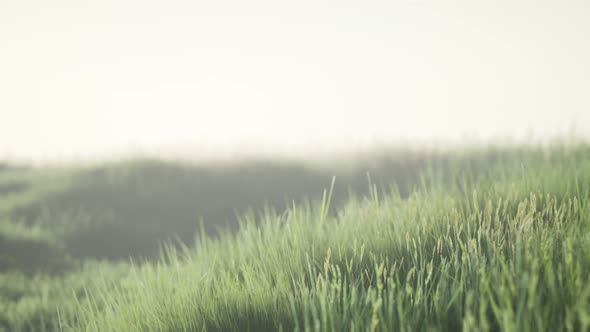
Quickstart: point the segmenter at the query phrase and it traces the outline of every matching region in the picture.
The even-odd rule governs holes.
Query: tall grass
[[[11,332],[28,331],[35,332],[63,330],[64,326],[60,323],[62,319],[73,319],[74,314],[79,310],[78,299],[84,299],[89,294],[94,294],[106,290],[129,273],[129,265],[124,263],[99,262],[86,262],[80,268],[68,273],[55,275],[43,274],[30,275],[15,271],[0,273],[0,332]],[[98,306],[101,302],[96,302]]]
[[[472,330],[495,331],[581,331],[590,329],[590,151],[587,146],[526,153],[515,155],[498,153],[492,166],[478,172],[462,163],[454,168],[450,178],[445,178],[434,169],[407,198],[394,189],[387,194],[375,189],[369,197],[353,199],[335,215],[329,214],[329,194],[318,204],[301,204],[281,213],[268,209],[260,215],[249,214],[243,217],[238,233],[227,232],[216,238],[198,237],[194,248],[167,248],[160,262],[133,266],[131,274],[119,283],[101,288],[80,302],[76,310],[60,317],[59,326],[65,330],[94,331],[260,331],[269,330],[326,331],[335,330],[366,331]]]

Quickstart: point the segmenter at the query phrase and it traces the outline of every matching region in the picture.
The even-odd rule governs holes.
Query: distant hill
[[[34,257],[43,257],[51,252],[60,257],[53,266],[67,266],[69,262],[87,258],[126,259],[130,257],[150,257],[157,256],[161,243],[179,240],[190,245],[202,222],[206,232],[214,235],[219,228],[237,229],[239,216],[249,210],[260,212],[264,207],[280,211],[294,203],[318,200],[337,176],[331,205],[334,211],[346,201],[350,194],[365,195],[369,192],[369,180],[380,189],[386,190],[394,184],[403,197],[415,186],[420,185],[420,174],[429,168],[444,173],[451,167],[448,154],[400,151],[351,158],[320,165],[300,162],[263,160],[242,161],[220,165],[210,163],[196,164],[145,159],[116,162],[93,166],[60,168],[20,168],[0,174],[0,250],[0,270],[25,266]],[[498,157],[491,148],[484,153],[453,157],[453,169],[481,170]],[[463,166],[457,167],[458,159]]]

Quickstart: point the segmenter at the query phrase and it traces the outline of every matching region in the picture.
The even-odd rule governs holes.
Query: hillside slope
[[[541,158],[534,154],[496,163],[483,174],[458,173],[451,185],[435,176],[428,185],[416,190],[406,200],[396,193],[383,196],[376,193],[366,199],[352,200],[335,217],[328,214],[329,195],[315,208],[299,206],[280,214],[268,213],[259,224],[247,216],[236,235],[226,234],[219,239],[201,238],[196,247],[180,253],[171,248],[165,262],[144,265],[135,269],[127,279],[114,289],[104,289],[79,312],[76,321],[69,321],[74,330],[169,331],[360,330],[384,331],[453,330],[552,331],[589,329],[590,313],[590,153],[587,147],[549,152]]]
[[[56,255],[76,260],[89,258],[126,259],[130,257],[154,257],[163,243],[178,241],[191,245],[202,223],[206,232],[211,235],[217,234],[220,229],[237,229],[238,216],[249,210],[260,211],[264,208],[283,210],[294,203],[319,199],[324,189],[330,185],[333,177],[337,178],[333,199],[333,207],[341,206],[348,198],[350,193],[362,195],[369,191],[368,172],[372,181],[384,187],[394,184],[407,193],[410,186],[417,183],[419,175],[435,158],[426,154],[408,153],[389,160],[383,157],[360,161],[350,160],[347,166],[342,164],[320,167],[298,162],[283,162],[259,160],[235,162],[224,165],[183,163],[152,160],[134,160],[87,167],[46,169],[25,168],[3,172],[0,176],[0,246],[4,253],[20,253],[22,257],[0,257],[0,271],[14,268],[32,270],[41,266],[45,271],[53,269],[40,263],[32,257],[46,255],[40,253],[54,251]],[[67,265],[60,257],[56,262],[55,271]],[[30,259],[30,267],[25,266]]]

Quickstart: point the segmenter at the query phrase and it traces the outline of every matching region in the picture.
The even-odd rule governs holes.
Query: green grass
[[[335,218],[326,214],[328,198],[316,207],[299,206],[279,215],[269,211],[258,226],[252,217],[246,217],[236,236],[227,234],[219,239],[202,238],[195,249],[189,249],[180,257],[172,249],[167,258],[168,264],[149,264],[134,270],[134,274],[118,290],[99,293],[106,305],[101,310],[87,304],[81,311],[76,329],[96,331],[110,330],[125,331],[262,330],[446,330],[469,329],[522,331],[527,330],[587,330],[590,323],[590,259],[589,206],[590,158],[586,150],[554,157],[501,163],[471,180],[469,174],[462,174],[451,187],[435,179],[431,185],[417,190],[407,200],[395,194],[352,201]]]
[[[367,193],[366,171],[370,171],[375,181],[382,184],[397,183],[406,193],[410,183],[414,183],[432,158],[425,153],[408,151],[396,160],[388,161],[381,157],[367,162],[349,162],[349,169],[336,165],[310,165],[299,162],[259,160],[236,161],[225,165],[179,163],[154,160],[133,160],[85,167],[21,168],[0,172],[0,223],[12,224],[3,228],[11,228],[16,224],[41,230],[60,244],[67,254],[78,259],[99,258],[126,260],[130,257],[156,257],[161,243],[179,239],[188,244],[192,241],[202,219],[207,234],[216,234],[219,227],[237,228],[237,217],[249,209],[261,209],[265,204],[279,210],[285,209],[294,200],[299,202],[304,198],[319,199],[323,190],[329,185],[333,175],[338,175],[339,180],[333,196],[334,209],[346,202],[349,190],[359,194]],[[109,246],[104,245],[104,238],[109,238]]]
[[[102,292],[110,285],[124,278],[131,272],[128,263],[87,262],[74,271],[58,275],[38,274],[33,276],[16,271],[0,273],[0,331],[61,331],[59,319],[61,315],[67,316],[79,311],[78,299],[85,299],[88,293],[98,293],[99,288]]]
[[[452,152],[425,163],[434,167],[419,167],[424,176],[406,180],[398,190],[392,182],[392,190],[380,190],[377,185],[365,194],[355,195],[337,209],[330,205],[337,190],[325,191],[323,199],[295,204],[285,210],[270,205],[259,214],[251,212],[243,215],[237,231],[230,228],[215,237],[199,231],[193,246],[168,246],[159,260],[132,264],[92,263],[61,276],[25,276],[4,274],[0,284],[4,298],[12,291],[12,299],[1,301],[0,329],[16,330],[113,331],[163,331],[290,330],[415,331],[424,330],[581,331],[590,329],[590,146],[583,144],[571,146],[509,148]],[[39,242],[51,242],[43,236],[13,227],[6,231]],[[24,280],[34,286],[30,289],[16,280]]]

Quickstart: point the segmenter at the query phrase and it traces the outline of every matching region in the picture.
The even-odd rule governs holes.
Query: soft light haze
[[[33,159],[83,158],[141,151],[164,153],[219,153],[225,151],[304,151],[309,148],[443,140],[455,141],[474,136],[483,139],[509,136],[515,138],[561,136],[575,129],[579,135],[590,131],[590,4],[586,1],[268,1],[122,1],[0,1],[0,158]]]

